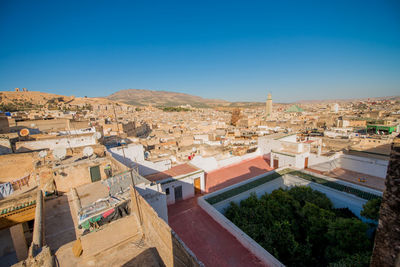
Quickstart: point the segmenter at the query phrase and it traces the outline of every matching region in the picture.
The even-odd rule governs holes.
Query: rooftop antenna
[[[54,158],[55,158],[60,161],[64,159],[66,155],[66,148],[62,147],[59,147],[54,149],[52,155],[53,153]]]

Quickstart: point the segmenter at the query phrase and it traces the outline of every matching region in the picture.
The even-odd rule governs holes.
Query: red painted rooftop
[[[269,166],[269,159],[264,158],[262,155],[258,157],[242,161],[236,164],[230,165],[213,171],[206,174],[206,192],[212,192],[226,187],[243,181],[256,176],[260,175],[274,169]]]
[[[171,227],[202,262],[208,267],[232,267],[230,266],[251,267],[264,266],[266,265],[245,247],[231,234],[205,212],[197,203],[197,197],[184,200],[168,206],[168,220]],[[251,178],[272,170],[269,165],[269,161],[261,156],[221,168],[206,174],[206,191],[211,192],[240,182]]]
[[[190,164],[187,163],[179,165],[175,166],[168,170],[161,172],[159,172],[145,176],[146,179],[153,182],[160,181],[165,179],[179,176],[192,173],[200,170],[202,170]]]

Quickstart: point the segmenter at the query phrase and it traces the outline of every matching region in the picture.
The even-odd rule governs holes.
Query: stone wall
[[[385,186],[386,184],[386,189],[383,195],[382,203],[380,209],[380,218],[375,240],[374,248],[370,266],[377,266],[381,267],[390,266],[400,266],[400,136],[397,136],[394,140],[391,151],[389,164],[387,172]]]
[[[10,154],[13,153],[13,152],[9,138],[0,136],[0,155]]]
[[[63,130],[67,130],[70,128],[69,125],[69,119],[54,119],[50,120],[37,120],[21,121],[17,122],[17,126],[20,126],[28,128],[36,128],[40,130],[41,131],[52,131]]]
[[[148,203],[139,194],[134,192],[131,186],[131,208],[132,212],[138,214],[138,216],[142,230],[146,238],[146,242],[156,248],[165,265],[168,266],[174,266],[178,267],[182,266],[204,266],[202,263],[198,261],[193,253],[186,246],[169,226],[169,225],[162,220]]]

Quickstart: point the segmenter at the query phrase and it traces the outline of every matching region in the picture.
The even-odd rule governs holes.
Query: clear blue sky
[[[272,92],[274,101],[288,102],[303,99],[325,99],[400,95],[400,0],[356,1],[187,1],[176,2],[168,1],[43,1],[1,0],[0,5],[0,90],[11,90],[15,87],[26,87],[30,90],[80,96],[106,96],[118,90],[131,88],[176,91],[212,98],[220,98],[233,101],[265,101],[268,92]]]

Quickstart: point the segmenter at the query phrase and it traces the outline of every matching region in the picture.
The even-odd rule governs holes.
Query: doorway
[[[201,192],[201,187],[200,178],[196,178],[195,180],[194,178],[194,188],[195,194],[200,194]]]
[[[178,186],[174,188],[175,200],[176,201],[181,200],[182,198],[182,186]]]
[[[90,171],[91,181],[93,182],[100,181],[101,179],[100,169],[99,166],[93,166],[95,167],[90,167]]]
[[[276,168],[279,168],[279,159],[274,159],[273,164],[273,166],[276,170]]]
[[[305,160],[304,168],[306,168],[304,169],[308,168],[308,157],[306,157]]]

